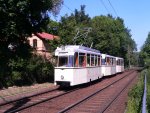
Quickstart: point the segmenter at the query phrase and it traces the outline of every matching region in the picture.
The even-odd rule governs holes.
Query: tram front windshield
[[[58,67],[73,67],[73,56],[59,56],[58,59]]]

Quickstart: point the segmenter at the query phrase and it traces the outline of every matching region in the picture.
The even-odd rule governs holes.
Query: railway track
[[[0,112],[10,113],[19,112],[17,111],[24,112],[28,112],[29,108],[30,110],[30,112],[33,111],[36,112],[35,110],[32,111],[32,109],[37,109],[37,110],[42,107],[43,106],[47,106],[47,102],[49,104],[49,108],[51,108],[51,111],[52,113],[57,112],[66,112],[66,110],[70,110],[71,109],[80,103],[81,103],[89,98],[88,96],[90,96],[91,97],[95,95],[92,93],[91,95],[91,92],[96,92],[95,93],[101,92],[119,81],[123,80],[122,79],[127,77],[127,75],[129,75],[135,71],[131,71],[127,72],[123,75],[117,76],[119,75],[115,76],[118,79],[114,81],[114,77],[112,77],[111,79],[113,80],[108,81],[108,82],[104,80],[101,82],[105,81],[105,84],[103,85],[101,85],[100,91],[96,91],[98,90],[93,88],[94,87],[100,87],[99,85],[95,84],[91,85],[93,86],[87,87],[83,86],[83,87],[73,89],[65,92],[66,91],[60,90],[55,90],[48,92],[50,93],[45,93],[26,98],[20,100],[14,101],[6,105],[0,106]],[[69,98],[69,100],[67,103],[63,100],[68,100]],[[38,112],[42,112],[42,109],[41,108]],[[71,99],[74,97],[75,97],[75,99]],[[83,93],[83,92],[87,92],[84,94]],[[72,96],[75,95],[77,96]],[[81,95],[82,93],[83,95]],[[62,101],[60,101],[61,99]],[[71,107],[70,105],[71,103]],[[78,97],[80,98],[77,98]],[[54,106],[55,105],[57,106]]]
[[[78,89],[69,90],[65,92],[65,91],[60,88],[56,88],[56,89],[49,90],[44,92],[39,93],[29,96],[24,97],[19,99],[12,100],[8,102],[0,104],[0,112],[9,113],[14,113],[18,111],[20,111],[29,107],[39,104],[44,102],[58,97],[66,94],[71,92],[75,90],[76,90]]]
[[[60,113],[71,112],[69,113],[83,112],[98,113],[102,113],[106,112],[113,103],[121,94],[125,89],[126,91],[126,89],[135,78],[136,77],[136,73],[129,81],[129,79],[124,77],[114,82],[108,86],[95,92],[92,94],[71,105],[60,111],[58,112]],[[113,98],[111,98],[107,96],[109,93],[110,88],[113,88],[116,94],[111,97]],[[127,82],[122,83],[121,83],[122,81],[123,78],[128,79]],[[108,101],[107,102],[103,102],[103,100],[107,100],[108,98]],[[122,85],[123,84],[123,85],[118,86],[120,82]],[[117,87],[117,91],[115,90]],[[112,91],[111,93],[113,93]]]

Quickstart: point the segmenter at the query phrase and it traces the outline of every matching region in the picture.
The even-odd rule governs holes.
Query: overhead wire
[[[63,4],[66,8],[72,12],[75,12],[73,10],[63,3]]]
[[[110,1],[111,0],[108,0],[108,1],[114,12],[117,17],[118,17],[118,15],[115,9]]]
[[[104,0],[100,0],[102,4],[109,15],[109,11],[110,12],[108,9],[103,1]]]

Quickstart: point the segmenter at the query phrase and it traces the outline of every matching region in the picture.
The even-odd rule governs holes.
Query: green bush
[[[41,58],[43,57],[38,56],[34,56],[34,58],[33,56],[29,62],[27,69],[28,74],[27,75],[31,76],[29,77],[31,81],[32,80],[34,82],[40,83],[48,81],[53,81],[54,75],[53,76],[54,72],[54,68],[52,64],[46,59]]]
[[[46,59],[42,58],[41,56],[33,55],[31,58],[27,59],[17,58],[9,60],[7,67],[7,70],[4,71],[0,73],[0,79],[1,83],[0,84],[0,88],[5,87],[11,86],[14,85],[30,85],[36,83],[40,83],[53,81],[54,77],[54,68],[51,62]]]

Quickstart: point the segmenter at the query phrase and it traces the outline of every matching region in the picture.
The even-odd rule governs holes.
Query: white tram
[[[124,71],[124,59],[119,57],[116,57],[116,73],[119,73]]]
[[[55,56],[57,56],[57,65],[55,68],[55,84],[63,85],[67,85],[71,86],[75,85],[89,82],[97,79],[102,77],[101,68],[101,55],[100,51],[93,49],[81,46],[73,45],[69,45],[67,46],[63,46],[59,48],[57,48],[55,52]]]
[[[72,86],[89,82],[103,77],[104,76],[109,76],[114,74],[119,73],[124,71],[124,65],[123,58],[116,57],[104,54],[101,54],[100,51],[86,47],[82,46],[74,45],[69,45],[65,46],[59,47],[55,50],[55,55],[57,58],[57,64],[54,71],[55,75],[54,79],[55,85],[66,86]]]
[[[116,57],[105,54],[102,54],[102,72],[103,76],[108,76],[116,74]]]

